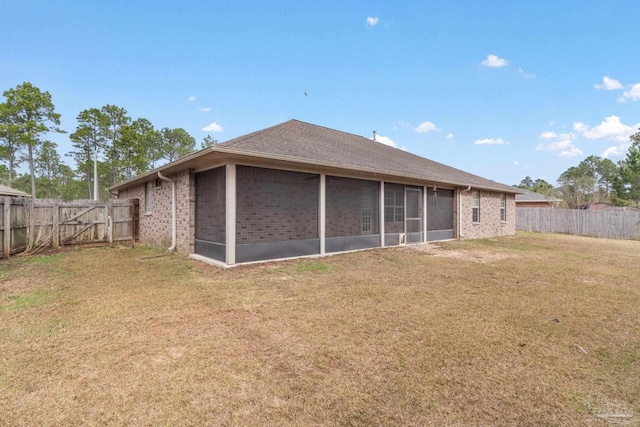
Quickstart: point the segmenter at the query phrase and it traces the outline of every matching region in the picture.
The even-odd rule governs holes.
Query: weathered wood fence
[[[112,200],[105,202],[82,200],[68,202],[52,199],[29,199],[0,197],[0,253],[6,257],[29,248],[50,246],[73,245],[89,243],[112,243],[122,241],[136,241],[138,233],[138,200]]]
[[[560,233],[603,238],[636,240],[640,238],[640,212],[632,211],[594,211],[574,209],[546,208],[516,208],[516,226],[518,231],[527,231],[549,233]]]

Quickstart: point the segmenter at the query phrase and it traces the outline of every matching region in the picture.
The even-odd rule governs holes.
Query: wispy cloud
[[[223,132],[223,127],[219,124],[215,122],[214,122],[203,128],[202,129],[203,131],[210,132]]]
[[[640,100],[640,83],[635,83],[637,84],[632,85],[630,89],[624,92],[623,91],[622,99],[627,100],[629,99],[633,101],[637,101]]]
[[[572,157],[584,154],[574,143],[575,135],[568,133],[562,133],[558,134],[552,131],[545,131],[540,134],[539,138],[547,141],[539,144],[534,148],[538,151],[559,151],[558,157]]]
[[[611,78],[607,76],[603,76],[602,83],[598,83],[594,84],[594,88],[598,89],[607,90],[613,90],[622,89],[623,85],[617,80]]]
[[[402,147],[398,147],[397,143],[392,139],[388,137],[377,134],[375,137],[375,141],[382,144],[387,145],[394,148],[397,148],[404,151],[408,151],[407,147],[403,146]]]
[[[396,142],[392,139],[388,137],[376,134],[375,139],[375,141],[395,148],[398,148]]]
[[[512,164],[517,166],[520,165],[519,161],[515,160],[512,162]]]
[[[454,138],[454,134],[453,133],[449,133],[444,137],[447,139],[452,139]]]
[[[429,121],[426,121],[422,123],[417,127],[413,130],[417,133],[424,133],[432,131],[437,131],[438,129],[435,124]]]
[[[575,122],[573,126],[574,130],[579,133],[587,139],[594,140],[599,140],[601,139],[614,141],[616,144],[605,149],[601,156],[606,158],[613,157],[619,157],[625,154],[631,143],[630,137],[640,125],[640,123],[629,125],[623,124],[618,116],[613,115],[605,118],[600,124],[592,127],[582,122]]]
[[[190,96],[189,98],[188,96],[188,101],[191,102],[196,100],[198,98],[195,96]]]
[[[490,54],[489,56],[488,54],[486,59],[481,61],[481,65],[486,67],[495,68],[499,68],[504,67],[508,65],[508,61],[504,58],[500,58],[496,55]]]
[[[212,108],[208,107],[202,107],[201,106],[200,111],[204,112],[208,112],[211,111]]]
[[[518,69],[519,74],[520,74],[524,77],[530,79],[536,78],[536,74],[532,73],[527,73],[521,68]]]
[[[629,138],[634,132],[634,128],[640,125],[640,123],[633,126],[623,124],[618,116],[614,115],[607,117],[599,124],[593,127],[591,127],[581,122],[575,122],[573,126],[575,130],[581,133],[585,138],[593,140],[596,139],[607,139],[619,142],[627,142]]]
[[[479,139],[474,142],[475,145],[506,145],[509,143],[501,138],[485,138],[483,139]]]
[[[372,26],[372,27],[378,24],[379,20],[379,18],[375,17],[367,17],[366,24],[367,22],[367,26]]]

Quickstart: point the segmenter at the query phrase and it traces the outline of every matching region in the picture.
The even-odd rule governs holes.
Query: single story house
[[[516,208],[553,208],[557,207],[561,200],[556,198],[550,197],[539,193],[526,190],[521,190],[523,194],[516,194],[515,200]]]
[[[267,260],[321,255],[347,251],[441,240],[477,238],[515,234],[515,195],[521,191],[514,187],[498,183],[359,136],[295,120],[291,120],[202,150],[109,188],[114,197],[140,200],[139,236],[142,243],[168,247],[202,261],[224,266]]]

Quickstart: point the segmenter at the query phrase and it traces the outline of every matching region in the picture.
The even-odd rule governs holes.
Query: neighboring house
[[[516,207],[518,208],[522,207],[531,208],[552,208],[557,207],[561,200],[554,198],[538,193],[526,190],[521,190],[522,194],[517,194],[515,198]]]
[[[203,261],[225,266],[256,261],[317,255],[362,249],[439,240],[477,238],[515,234],[515,196],[521,189],[497,183],[359,136],[295,120],[290,121],[218,144],[121,183],[108,189],[115,197],[140,199],[139,236],[143,243],[171,248]]]
[[[0,185],[0,197],[4,196],[17,197],[31,197],[29,194],[3,185]]]
[[[597,203],[593,203],[589,205],[587,209],[593,211],[608,211],[629,212],[640,212],[640,208],[625,206],[621,207],[615,206],[612,203],[598,202]]]

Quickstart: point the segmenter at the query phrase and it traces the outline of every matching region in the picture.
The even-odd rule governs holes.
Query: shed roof
[[[516,202],[524,202],[522,203],[531,202],[560,202],[560,199],[550,197],[539,193],[526,190],[521,190],[525,193],[516,195]]]
[[[8,187],[9,186],[0,185],[0,196],[24,197],[31,197],[28,193]]]
[[[173,170],[179,164],[186,168],[200,157],[230,154],[257,158],[274,159],[301,164],[322,166],[352,171],[373,172],[390,176],[409,178],[436,183],[444,183],[456,186],[464,186],[510,193],[518,193],[522,190],[471,174],[454,168],[371,140],[364,137],[300,121],[295,119],[233,139],[197,152],[155,170],[139,176],[110,188],[110,190],[118,190],[126,188],[141,180],[147,180],[158,171]]]

